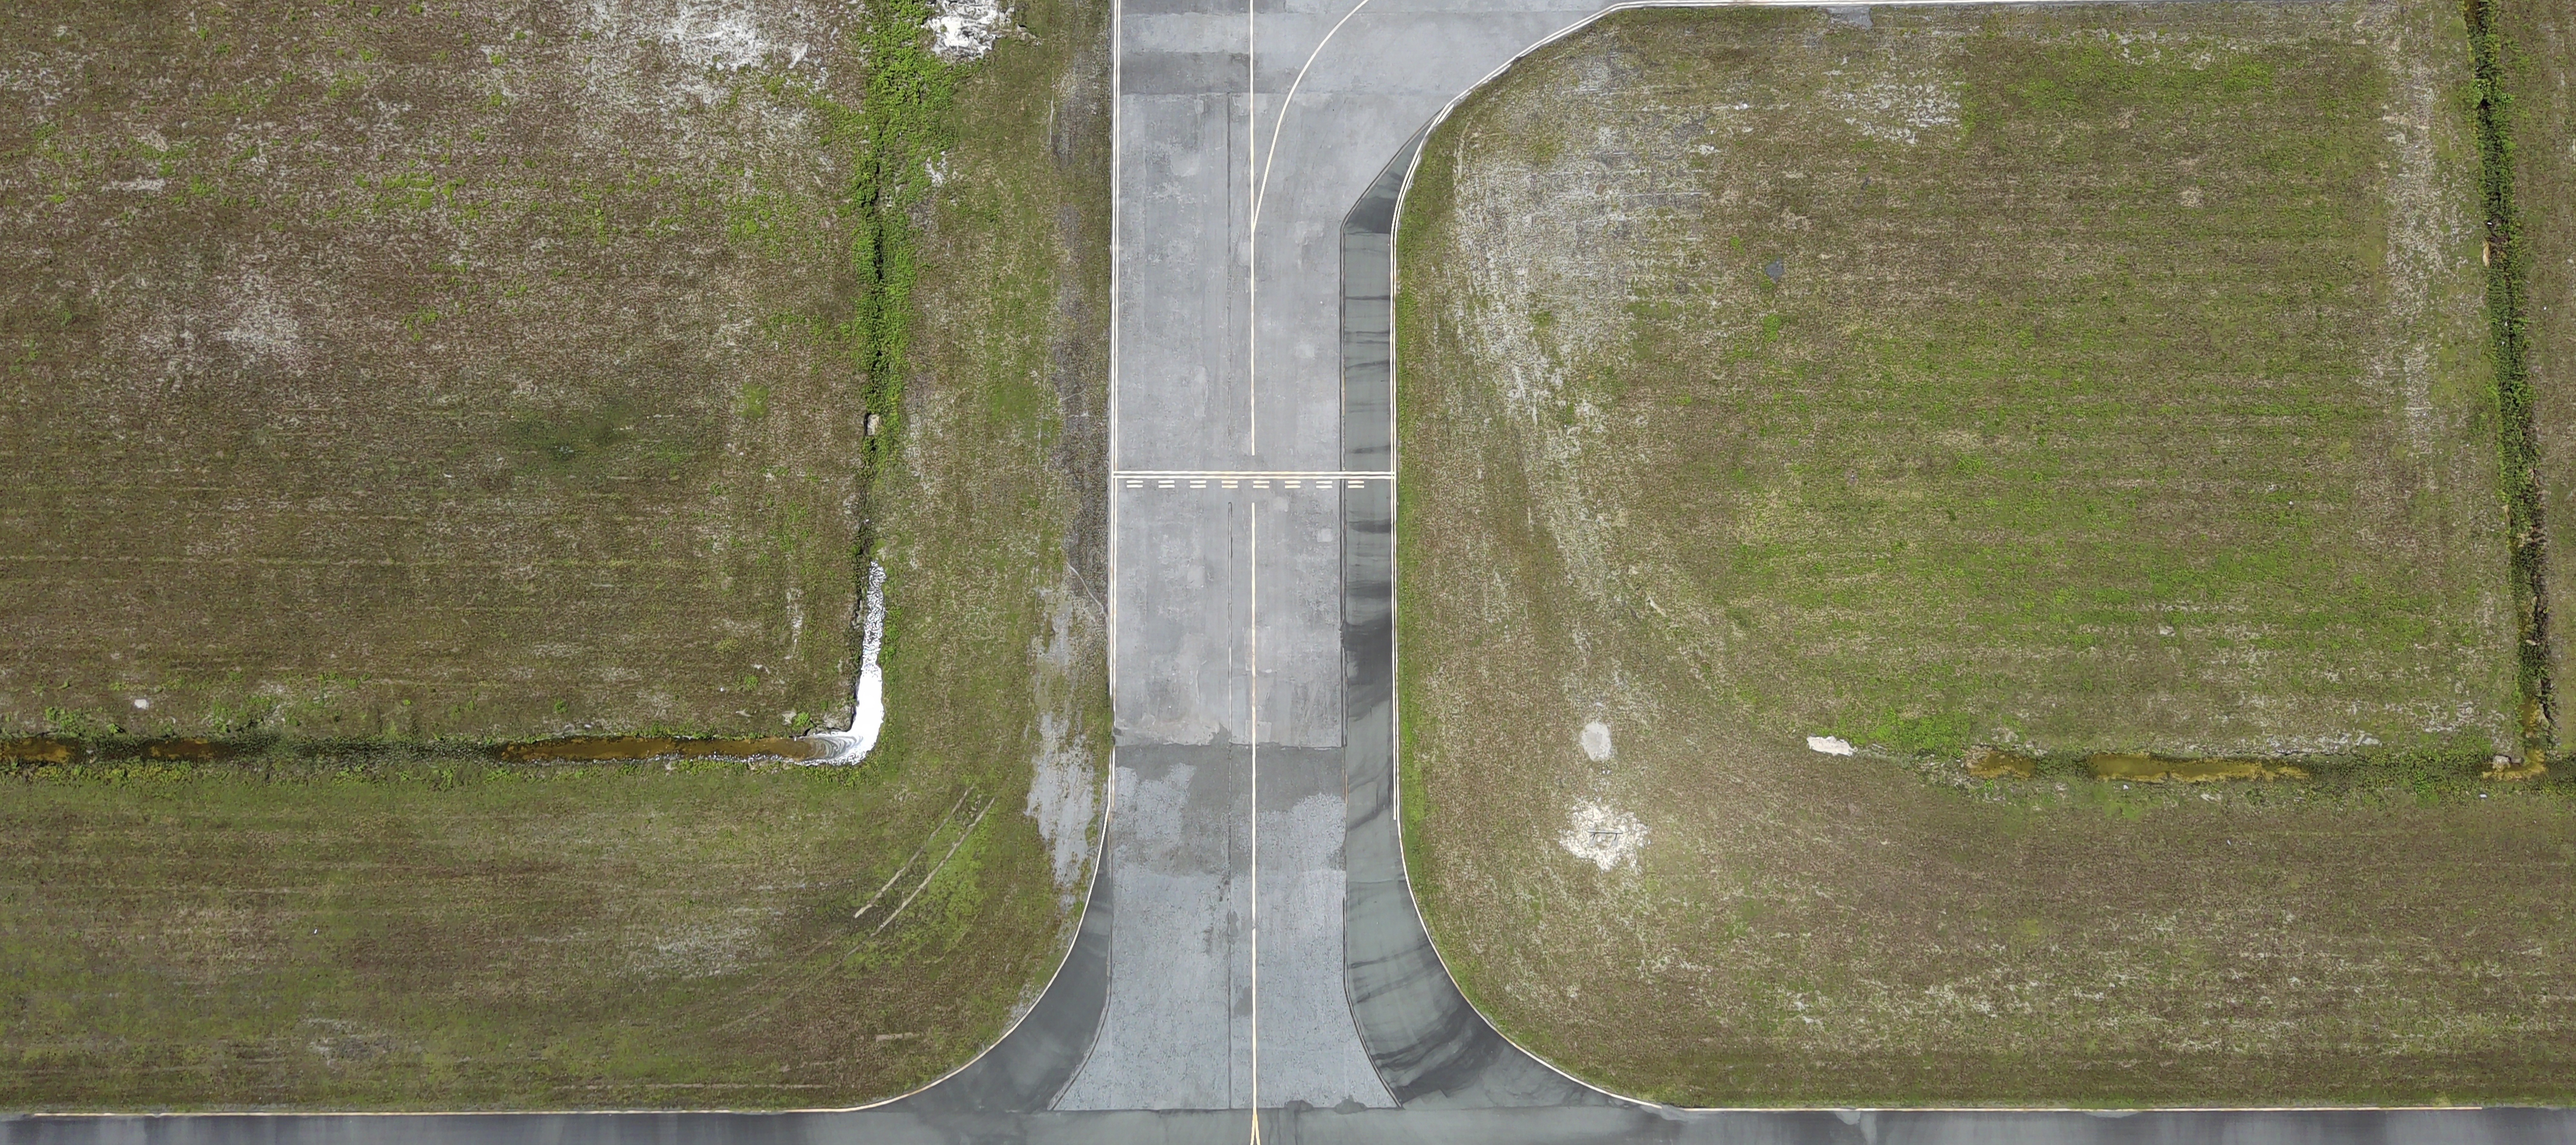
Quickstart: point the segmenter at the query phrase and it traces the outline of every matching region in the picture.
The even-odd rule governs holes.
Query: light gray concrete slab
[[[1130,94],[1118,100],[1122,138],[1117,273],[1122,283],[1132,278],[1153,285],[1149,293],[1123,289],[1118,322],[1119,356],[1112,467],[1127,469],[1234,467],[1246,455],[1247,408],[1229,398],[1225,380],[1241,376],[1244,348],[1241,220],[1245,217],[1242,137],[1247,129],[1239,87],[1243,68],[1239,38],[1234,53],[1139,54],[1128,58],[1123,77],[1131,86],[1173,87],[1171,94]],[[1205,86],[1236,80],[1236,92]]]
[[[1123,744],[1202,744],[1212,742],[1251,743],[1249,571],[1242,560],[1251,526],[1249,508],[1226,498],[1156,489],[1156,495],[1123,495],[1117,541],[1120,563],[1112,585],[1118,608],[1112,635],[1120,669],[1111,683],[1118,741]]]
[[[1151,0],[1121,9],[1117,346],[1112,496],[1118,498],[1115,676],[1121,783],[1104,876],[1119,903],[1106,946],[1110,968],[1098,1038],[1057,1108],[1206,1108],[1251,1105],[1382,1106],[1397,1099],[1361,1030],[1372,1029],[1409,1091],[1439,1101],[1458,1091],[1560,1101],[1581,1093],[1495,1039],[1438,970],[1397,868],[1355,879],[1345,858],[1353,758],[1344,753],[1352,652],[1345,636],[1347,496],[1359,495],[1382,567],[1387,481],[1317,480],[1316,473],[1384,472],[1390,460],[1382,427],[1345,446],[1344,215],[1439,107],[1525,46],[1590,10],[1590,5],[1485,3],[1454,10],[1383,0],[1357,14],[1340,2]],[[1380,372],[1362,416],[1385,419],[1385,203],[1376,212],[1375,318],[1362,317]],[[1362,770],[1388,768],[1382,665],[1360,757]],[[1392,818],[1360,816],[1378,854],[1392,854]],[[1381,1018],[1354,1017],[1352,985],[1365,985]],[[1384,660],[1383,624],[1363,636]],[[1353,976],[1355,949],[1379,969]],[[1364,579],[1384,601],[1383,567]],[[1353,947],[1350,919],[1373,920]],[[1367,786],[1381,812],[1390,785]],[[1275,763],[1255,781],[1261,752]]]
[[[1220,744],[1204,746],[1128,746],[1118,750],[1113,833],[1103,873],[1122,907],[1109,944],[1109,997],[1092,1053],[1054,1106],[1063,1109],[1233,1109],[1250,1105],[1249,948],[1251,802],[1246,747]]]
[[[1259,666],[1259,741],[1293,747],[1335,747],[1341,738],[1338,535],[1339,504],[1334,483],[1304,478],[1292,489],[1282,479],[1261,490],[1246,480],[1227,490],[1222,477],[1148,479],[1144,489],[1121,488],[1120,567],[1116,583],[1118,672],[1112,684],[1120,744],[1251,743],[1256,737],[1252,670]]]
[[[1119,498],[1116,698],[1121,752],[1256,740],[1279,764],[1259,781],[1258,826],[1184,822],[1207,837],[1193,843],[1139,819],[1112,826],[1116,895],[1106,1016],[1090,1060],[1058,1107],[1191,1107],[1216,1099],[1212,1050],[1179,1023],[1257,1027],[1260,1104],[1375,1106],[1397,1101],[1468,1106],[1598,1100],[1496,1037],[1447,979],[1414,913],[1393,837],[1387,612],[1389,482],[1313,476],[1389,470],[1387,233],[1403,168],[1392,161],[1448,101],[1535,41],[1592,12],[1594,4],[1506,0],[1458,6],[1407,0],[1255,0],[1247,7],[1158,0],[1126,9],[1121,19],[1119,337],[1112,495]],[[1261,871],[1247,895],[1213,896],[1199,883],[1148,880],[1126,840],[1150,829],[1149,849],[1197,853],[1222,836]],[[1215,982],[1252,964],[1197,937],[1219,932],[1260,949],[1256,974],[1224,991]],[[1226,1061],[1229,1100],[1247,1103],[1246,1062]],[[1254,753],[1239,749],[1201,764],[1252,770]],[[1357,251],[1359,305],[1346,298],[1345,265]],[[1345,216],[1379,183],[1355,230]],[[1218,1012],[1220,995],[1257,1014]]]
[[[1259,945],[1257,989],[1262,1108],[1299,1103],[1320,1107],[1389,1106],[1396,1104],[1357,1037],[1345,984],[1344,918],[1347,877],[1344,858],[1345,760],[1341,750],[1279,749],[1262,753],[1259,780]]]
[[[1118,783],[1105,873],[1120,908],[1110,929],[1108,991],[1098,1041],[1056,1108],[1250,1108],[1256,1099],[1265,1105],[1369,1106],[1393,1103],[1356,1037],[1343,987],[1343,653],[1340,642],[1342,480],[1212,477],[1154,479],[1122,492],[1122,535],[1151,545],[1155,564],[1121,581]]]

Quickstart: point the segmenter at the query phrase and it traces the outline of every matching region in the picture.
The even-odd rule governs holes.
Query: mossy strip
[[[859,219],[851,254],[864,291],[849,330],[866,383],[865,400],[872,430],[864,453],[870,477],[891,452],[908,360],[913,291],[921,268],[912,214],[932,189],[932,174],[956,133],[949,111],[954,99],[953,68],[928,49],[922,29],[932,13],[921,0],[873,0],[860,40],[868,75],[862,104],[855,117],[860,136],[851,200]]]
[[[2528,365],[2527,284],[2514,191],[2513,106],[2504,78],[2504,47],[2495,0],[2468,0],[2464,5],[2474,72],[2474,130],[2480,158],[2479,182],[2499,433],[2502,491],[2505,497],[2518,621],[2522,627],[2517,668],[2525,702],[2524,735],[2529,746],[2553,746],[2556,711],[2552,692],[2550,614],[2547,592],[2547,537],[2537,470],[2539,451]]]

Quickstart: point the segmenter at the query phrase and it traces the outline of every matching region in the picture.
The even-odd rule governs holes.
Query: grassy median
[[[2556,789],[2479,779],[2490,759],[2522,750],[2525,680],[2504,494],[2468,32],[2452,3],[2363,3],[1627,14],[1548,50],[1467,102],[1427,144],[1401,230],[1402,658],[1408,844],[1431,926],[1471,995],[1532,1048],[1603,1084],[1686,1104],[2564,1100],[2567,976],[2545,953],[2570,941],[2569,801]],[[2092,752],[2282,761],[2312,781],[2172,786],[2091,778]],[[1970,782],[1959,760],[1981,744],[2040,758],[2036,779]],[[1806,736],[1847,740],[1859,756],[1811,752]]]

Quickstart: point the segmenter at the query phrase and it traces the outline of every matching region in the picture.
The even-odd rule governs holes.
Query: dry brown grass
[[[2570,1045],[2571,801],[2557,788],[2479,782],[2469,767],[2515,738],[2507,560],[2499,520],[2459,12],[2440,0],[1966,11],[1877,8],[1867,30],[1812,11],[1625,15],[1541,55],[1466,105],[1430,142],[1403,221],[1401,619],[1408,850],[1427,918],[1465,986],[1507,1032],[1577,1073],[1621,1090],[1692,1104],[2566,1100]],[[2173,785],[2097,780],[2070,756],[2140,750],[2274,756],[2364,743],[2380,751],[2308,758],[2320,781]],[[1568,826],[1628,814],[1645,832],[1632,863],[1583,861]],[[1976,741],[2022,744],[2036,778],[1969,782],[1956,751]],[[1853,759],[1809,752],[1801,737],[1833,731],[1880,749]],[[1596,761],[1577,742],[1587,721],[1608,724],[1614,751]]]
[[[828,332],[850,309],[843,163],[825,102],[853,100],[845,10],[784,4],[579,6],[479,0],[460,4],[12,4],[0,20],[8,110],[0,131],[0,325],[9,365],[0,386],[0,721],[12,728],[222,733],[254,724],[319,735],[517,735],[649,727],[756,734],[846,718],[853,652],[859,380]]]
[[[887,728],[865,767],[822,769],[689,761],[514,768],[466,751],[302,739],[318,732],[493,735],[658,722],[776,734],[787,695],[847,705],[859,432],[847,355],[810,335],[841,306],[843,139],[819,146],[816,96],[850,97],[844,30],[778,5],[690,5],[692,36],[746,17],[782,49],[743,71],[705,71],[669,33],[680,9],[615,4],[622,30],[590,28],[582,5],[258,7],[206,13],[68,5],[0,14],[8,91],[73,93],[45,119],[0,122],[1,171],[132,150],[116,133],[149,110],[212,141],[274,134],[294,164],[227,168],[215,142],[179,150],[160,198],[74,245],[48,238],[40,212],[95,210],[96,187],[0,198],[0,249],[46,248],[114,282],[118,262],[215,266],[253,249],[311,356],[299,366],[256,359],[201,322],[179,373],[148,383],[118,329],[240,298],[223,275],[132,283],[58,330],[36,306],[59,279],[0,281],[7,331],[44,351],[8,379],[0,442],[16,453],[1,514],[0,630],[43,638],[0,654],[1,733],[37,719],[25,705],[128,704],[130,682],[154,707],[69,710],[67,723],[282,730],[283,740],[107,742],[107,763],[52,743],[0,742],[28,764],[0,774],[0,1107],[593,1108],[846,1105],[893,1095],[964,1062],[1031,1000],[1069,941],[1091,852],[1109,733],[1100,584],[1107,221],[1106,4],[1029,0],[993,56],[949,73],[947,186],[912,214],[923,237],[900,446],[878,471],[865,519],[888,569]],[[450,184],[389,204],[348,189],[416,162]],[[278,87],[266,109],[197,120],[217,80]],[[406,280],[422,250],[472,263],[445,285]],[[79,418],[140,391],[159,402],[94,433]],[[424,301],[466,304],[412,330],[393,322]],[[185,551],[221,529],[250,530],[239,548]],[[97,73],[34,69],[52,53],[95,61]],[[431,480],[451,448],[486,468]],[[132,533],[92,527],[107,505],[134,516]],[[294,421],[240,395],[311,403]],[[218,183],[214,198],[174,190],[192,171]],[[349,525],[368,511],[404,519],[402,530]],[[302,692],[308,662],[341,669]]]
[[[292,1106],[336,1108],[594,1108],[836,1105],[881,1098],[931,1079],[982,1047],[1053,964],[1061,919],[1040,833],[1009,794],[890,925],[891,898],[855,922],[850,916],[929,838],[936,860],[960,840],[956,776],[706,762],[514,769],[458,758],[379,756],[236,765],[37,768],[0,778],[0,826],[14,842],[0,868],[0,992],[11,1016],[0,1028],[0,1104],[15,1109]],[[897,899],[924,880],[926,862],[903,880]]]

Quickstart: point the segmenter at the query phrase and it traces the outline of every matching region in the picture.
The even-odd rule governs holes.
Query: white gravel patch
[[[1559,844],[1572,855],[1593,863],[1605,873],[1623,864],[1635,867],[1638,853],[1647,842],[1649,829],[1633,815],[1598,802],[1586,801],[1575,807],[1570,816],[1569,828],[1559,837]]]
[[[1596,763],[1608,761],[1614,753],[1610,730],[1606,722],[1594,721],[1586,724],[1578,735],[1579,746],[1588,759]]]
[[[1807,746],[1813,751],[1834,756],[1850,756],[1856,754],[1856,748],[1849,742],[1839,737],[1827,736],[1808,736],[1806,740]]]
[[[845,732],[822,732],[815,736],[829,748],[828,754],[811,762],[821,764],[851,764],[864,760],[878,739],[886,715],[882,674],[879,662],[885,619],[884,589],[885,571],[881,565],[871,560],[865,598],[862,655],[855,691],[855,711],[852,726]]]
[[[1088,612],[1089,601],[1071,588],[1060,587],[1049,594],[1050,626],[1032,647],[1037,665],[1031,687],[1039,699],[1037,719],[1040,742],[1025,811],[1035,822],[1049,851],[1054,879],[1070,910],[1092,848],[1100,794],[1100,772],[1080,724],[1075,685],[1088,654],[1099,649],[1089,635],[1098,631],[1096,614]]]
[[[1008,11],[996,0],[933,0],[934,15],[923,26],[934,33],[934,53],[951,62],[962,62],[980,57],[989,52],[1007,26]]]
[[[670,21],[661,30],[660,38],[671,44],[679,58],[694,70],[714,68],[734,69],[760,64],[772,47],[750,5],[738,3],[694,3],[682,0]]]

